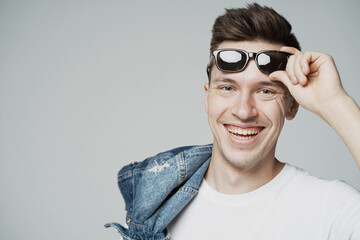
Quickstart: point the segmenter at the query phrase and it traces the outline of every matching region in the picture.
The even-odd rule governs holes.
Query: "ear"
[[[295,99],[291,96],[290,102],[286,113],[286,118],[287,120],[291,120],[296,116],[299,106],[299,105]]]
[[[208,114],[208,99],[209,89],[209,85],[207,82],[205,85],[204,83],[205,95],[204,100],[205,106],[205,110]]]

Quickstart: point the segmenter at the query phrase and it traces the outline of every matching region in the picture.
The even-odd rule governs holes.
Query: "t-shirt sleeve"
[[[327,202],[332,202],[334,214],[331,218],[331,228],[329,236],[329,239],[334,240],[339,239],[360,240],[360,195],[359,191],[353,188],[345,183],[341,181],[335,181],[329,189],[328,196],[329,201]]]

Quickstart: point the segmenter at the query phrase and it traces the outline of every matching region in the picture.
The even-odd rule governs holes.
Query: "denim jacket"
[[[118,174],[118,185],[125,201],[125,208],[127,212],[126,221],[128,228],[126,228],[117,223],[108,223],[104,227],[115,227],[124,239],[131,240],[165,240],[170,239],[170,235],[166,228],[167,226],[176,216],[190,201],[197,193],[201,182],[210,162],[212,150],[212,145],[180,147],[169,151],[164,152],[138,163],[133,163],[122,168]]]

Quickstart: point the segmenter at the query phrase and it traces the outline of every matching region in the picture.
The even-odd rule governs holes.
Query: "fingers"
[[[279,50],[293,54],[289,57],[288,62],[286,66],[286,73],[288,74],[291,81],[295,85],[299,83],[303,86],[307,84],[307,79],[306,75],[308,74],[308,62],[305,58],[304,60],[304,55],[302,52],[295,48],[291,47],[283,47]]]
[[[290,80],[294,85],[299,84],[303,86],[305,86],[308,82],[308,80],[307,75],[308,75],[310,71],[309,64],[311,63],[312,53],[310,52],[303,53],[297,49],[292,47],[283,47],[279,50],[293,54],[289,57],[288,62],[286,68],[286,73],[287,73]]]
[[[304,74],[301,66],[304,61],[304,55],[301,53],[297,53],[297,54],[290,56],[295,58],[294,64],[293,65],[289,65],[289,68],[293,68],[294,74],[296,78],[301,85],[306,85],[307,81],[307,77]]]
[[[277,73],[279,71],[272,73],[270,79],[282,81],[285,85],[289,87],[284,81],[288,81],[294,85],[301,84],[299,85],[304,86],[309,83],[309,79],[314,79],[314,76],[318,76],[320,74],[320,67],[322,67],[321,69],[336,69],[333,62],[332,57],[328,55],[320,52],[310,51],[303,53],[297,49],[292,47],[283,47],[279,50],[292,54],[288,59],[285,71],[280,72],[286,73],[287,77],[286,78],[281,74]],[[278,77],[282,79],[276,79],[275,77]]]
[[[294,55],[294,54],[299,53],[300,53],[302,52],[297,49],[293,47],[284,46],[283,48],[282,46],[280,50],[286,52],[287,52]]]
[[[310,72],[310,68],[309,66],[312,61],[312,52],[306,51],[308,52],[305,52],[303,57],[300,62],[300,66],[304,75],[308,75]]]
[[[295,62],[295,58],[294,56],[296,55],[293,55],[289,57],[288,62],[286,68],[286,72],[288,75],[291,82],[295,85],[299,83],[297,78],[295,77],[294,68],[291,66],[294,66]]]

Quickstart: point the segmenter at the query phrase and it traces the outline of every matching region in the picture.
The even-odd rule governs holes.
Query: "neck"
[[[274,157],[271,158],[250,166],[240,167],[234,166],[229,163],[225,164],[219,162],[216,158],[212,158],[207,172],[205,175],[205,179],[210,186],[217,191],[221,193],[233,195],[238,194],[236,195],[247,193],[252,191],[264,185],[270,181],[276,176],[280,173],[283,168],[284,164],[280,162]]]

